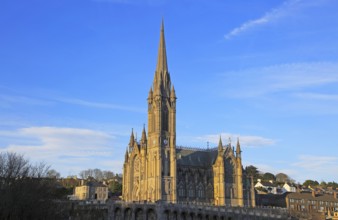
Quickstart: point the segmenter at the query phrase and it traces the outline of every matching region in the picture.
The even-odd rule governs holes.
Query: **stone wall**
[[[69,208],[69,213],[67,220],[94,220],[92,219],[99,220],[108,220],[108,206],[105,204],[88,204],[84,202],[81,202],[77,203],[73,203],[68,206]]]
[[[182,203],[172,204],[162,202],[152,203],[137,203],[113,202],[108,204],[108,219],[111,220],[184,220],[252,220],[288,219],[289,218],[287,210],[282,208],[260,208],[213,206],[207,206],[203,205]]]

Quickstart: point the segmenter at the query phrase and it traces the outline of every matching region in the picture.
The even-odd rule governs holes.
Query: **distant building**
[[[279,194],[279,189],[278,185],[271,180],[269,181],[263,181],[260,179],[257,180],[259,181],[255,184],[255,188],[259,191],[263,190],[267,193],[275,194]]]
[[[317,194],[313,190],[312,193],[303,192],[301,193],[291,193],[287,195],[286,200],[287,207],[291,213],[295,214],[300,213],[305,214],[303,213],[307,213],[310,215],[316,215],[320,214],[325,217],[326,216],[332,216],[337,215],[336,212],[338,209],[338,201],[336,191],[333,195],[327,194]]]
[[[286,197],[288,193],[278,194],[264,194],[258,193],[256,196],[256,204],[257,206],[270,207],[275,207],[286,208]]]
[[[87,182],[86,184],[76,187],[75,188],[74,194],[74,198],[78,200],[88,200],[92,201],[94,200],[102,202],[105,202],[108,198],[108,187],[102,184],[102,183],[91,181],[92,182]]]

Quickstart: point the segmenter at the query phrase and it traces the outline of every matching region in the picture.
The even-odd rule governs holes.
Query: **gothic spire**
[[[145,126],[144,124],[142,133],[141,142],[142,144],[146,144],[147,140],[145,128]]]
[[[153,96],[153,90],[151,86],[148,96],[148,100],[152,100]]]
[[[172,86],[170,93],[170,99],[172,102],[176,100],[177,99],[175,89],[173,85]]]
[[[168,72],[167,59],[166,53],[166,49],[164,33],[164,22],[162,18],[161,30],[160,35],[160,40],[158,52],[158,56],[156,70],[157,73],[166,72]]]
[[[170,89],[171,84],[170,77],[168,69],[167,61],[166,48],[164,32],[164,22],[162,18],[162,21],[160,35],[160,39],[158,51],[157,63],[156,67],[154,80],[153,85],[154,94],[169,97],[170,95]]]
[[[218,151],[222,151],[223,150],[223,146],[221,136],[220,137],[218,147]]]
[[[237,140],[236,152],[236,156],[239,157],[241,156],[241,149],[240,145],[239,138]]]
[[[135,141],[133,129],[132,130],[129,143],[129,147],[132,148],[134,145],[134,141]]]
[[[128,148],[126,149],[125,158],[125,162],[127,162],[129,158],[129,155]]]

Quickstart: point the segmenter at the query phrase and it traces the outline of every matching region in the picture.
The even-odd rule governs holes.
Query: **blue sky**
[[[169,71],[178,96],[177,113],[177,145],[206,148],[208,141],[211,147],[217,144],[219,134],[227,144],[229,136],[234,142],[238,136],[242,142],[244,166],[255,165],[263,172],[286,173],[299,182],[310,179],[338,182],[338,0],[254,0],[250,1],[238,0],[79,0],[5,0],[0,5],[0,150],[23,153],[33,161],[45,161],[64,176],[78,174],[82,169],[97,168],[121,173],[124,155],[132,127],[140,135],[143,124],[147,122],[147,96],[154,75],[161,20],[164,16]]]

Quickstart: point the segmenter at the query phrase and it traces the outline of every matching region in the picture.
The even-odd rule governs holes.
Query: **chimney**
[[[312,197],[316,197],[316,193],[315,190],[312,190]]]

